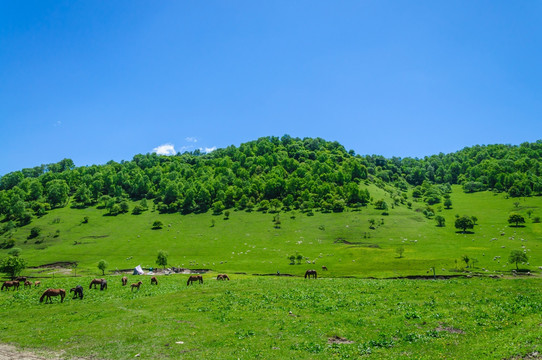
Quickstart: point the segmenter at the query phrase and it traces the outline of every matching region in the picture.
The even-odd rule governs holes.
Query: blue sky
[[[339,142],[358,153],[405,157],[454,152],[468,145],[500,143],[515,144],[542,139],[542,2],[530,1],[211,1],[38,1],[0,1],[0,174],[70,158],[79,166],[131,159],[135,154],[151,152],[166,144],[176,151],[200,149],[206,150],[240,144],[264,136],[320,137]]]

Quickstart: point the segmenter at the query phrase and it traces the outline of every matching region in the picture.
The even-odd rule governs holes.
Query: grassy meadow
[[[46,215],[17,230],[13,237],[30,267],[57,262],[78,262],[77,272],[81,274],[98,274],[97,263],[103,258],[110,264],[106,272],[113,273],[118,269],[130,269],[139,264],[145,268],[154,267],[157,251],[161,249],[169,252],[168,265],[194,269],[209,269],[219,272],[237,272],[250,274],[283,273],[302,275],[308,267],[320,268],[324,265],[328,267],[327,277],[353,276],[358,277],[398,277],[410,275],[424,275],[434,266],[438,275],[449,275],[465,269],[466,265],[461,259],[464,254],[477,261],[467,269],[474,272],[497,274],[508,273],[516,266],[506,263],[511,250],[525,250],[530,262],[523,266],[534,272],[542,265],[542,223],[533,223],[527,214],[528,209],[532,211],[531,218],[541,215],[542,198],[505,198],[504,194],[488,192],[464,194],[459,187],[454,187],[452,209],[443,209],[442,205],[434,205],[436,214],[446,218],[446,227],[437,227],[435,221],[422,215],[425,204],[414,202],[411,209],[404,205],[393,207],[387,216],[370,206],[360,211],[307,215],[297,211],[279,213],[281,227],[276,229],[273,220],[276,214],[256,212],[231,211],[228,219],[208,213],[195,215],[161,214],[151,209],[139,215],[126,214],[106,217],[106,210],[93,208],[82,209],[62,208],[51,211]],[[479,219],[472,233],[460,234],[454,227],[455,215],[475,215]],[[506,220],[511,212],[521,212],[528,222],[522,227],[510,227]],[[375,187],[370,190],[376,200],[382,198],[391,202],[386,192]],[[303,256],[302,264],[291,265],[288,256],[299,254]],[[28,239],[31,227],[41,227],[40,237]],[[154,220],[160,220],[165,226],[159,230],[151,230]],[[41,276],[52,276],[52,271],[40,269]],[[369,219],[375,219],[375,229],[370,229]],[[405,250],[401,258],[396,251],[401,246]],[[90,218],[87,224],[82,223],[84,216]],[[31,274],[36,270],[26,269],[25,274]],[[1,250],[0,257],[8,251]]]
[[[121,285],[120,276],[107,276],[109,287],[106,291],[88,290],[89,278],[44,279],[44,286],[69,288],[81,283],[85,288],[85,300],[74,300],[68,296],[63,305],[55,298],[52,304],[39,304],[38,299],[43,288],[24,289],[17,292],[1,292],[0,299],[2,317],[0,342],[15,344],[23,348],[36,349],[68,357],[82,356],[99,359],[130,359],[138,355],[143,359],[165,359],[172,358],[195,359],[207,358],[220,359],[328,359],[367,358],[390,359],[408,358],[415,359],[521,359],[542,352],[542,296],[539,279],[497,279],[481,278],[442,280],[310,279],[280,277],[233,276],[231,281],[217,281],[208,273],[203,284],[186,286],[187,275],[160,276],[158,286],[151,286],[148,276],[130,276],[130,283],[142,278],[144,282],[139,293]]]
[[[542,286],[539,268],[542,264],[542,225],[530,219],[542,215],[540,197],[514,199],[490,192],[466,194],[454,186],[451,210],[435,204],[436,214],[446,217],[446,227],[437,227],[434,219],[427,219],[422,211],[426,206],[420,202],[389,208],[389,216],[371,207],[340,213],[306,215],[298,211],[280,212],[280,228],[272,222],[276,214],[231,210],[229,219],[209,213],[195,215],[161,214],[151,209],[139,215],[107,216],[105,209],[56,209],[13,233],[17,245],[31,267],[58,262],[78,262],[77,268],[26,268],[22,274],[42,281],[42,287],[0,292],[0,341],[54,356],[106,359],[130,359],[139,354],[141,359],[233,359],[330,359],[362,358],[393,359],[532,359],[542,353]],[[211,270],[204,275],[205,283],[186,287],[187,275],[159,276],[159,286],[151,286],[149,277],[129,276],[129,282],[145,281],[139,292],[121,286],[117,270],[131,269],[140,263],[144,268],[155,267],[156,253],[161,249],[169,252],[168,266]],[[62,305],[57,298],[47,305],[37,302],[41,293],[47,287],[69,289],[78,284],[85,288],[85,300],[72,300],[70,295]],[[529,264],[520,264],[520,268],[531,270],[532,276],[512,276],[508,257],[511,250],[524,250],[529,258]],[[107,261],[108,291],[88,290],[89,279],[102,276],[96,264],[103,258]],[[463,234],[453,227],[456,215],[476,216],[479,220],[471,233]],[[433,267],[438,275],[471,275],[475,277],[431,280],[385,279],[414,275],[431,277]],[[512,227],[506,222],[511,212],[523,213],[527,221],[524,227]],[[374,199],[391,200],[385,191],[372,186],[370,190]],[[319,270],[319,279],[304,280],[302,276],[309,267]],[[291,265],[287,256],[298,254],[304,256],[300,264]],[[232,281],[215,281],[216,273],[229,273]],[[42,228],[38,238],[27,239],[34,226]],[[461,259],[464,254],[478,261],[468,267]],[[296,277],[256,276],[252,274],[274,274],[278,272]],[[161,230],[151,230],[155,219],[165,224]],[[376,221],[375,229],[370,229],[370,218]],[[405,248],[401,258],[396,251]]]

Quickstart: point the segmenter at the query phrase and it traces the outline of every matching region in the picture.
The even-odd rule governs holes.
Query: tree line
[[[541,173],[542,141],[515,146],[509,145],[491,145],[470,147],[451,154],[440,154],[422,158],[387,158],[375,155],[362,156],[346,150],[341,144],[318,138],[296,138],[285,135],[281,137],[264,137],[238,146],[230,146],[205,155],[199,151],[179,153],[174,156],[163,156],[152,153],[135,155],[132,160],[89,166],[76,167],[71,159],[10,173],[0,177],[0,216],[3,222],[0,234],[16,226],[26,225],[36,216],[41,216],[51,209],[68,205],[75,207],[99,206],[107,209],[110,216],[129,211],[128,200],[138,201],[132,212],[136,214],[147,210],[150,202],[159,212],[199,213],[211,210],[218,213],[226,209],[273,211],[296,209],[310,213],[314,210],[326,212],[337,212],[368,205],[372,200],[366,185],[373,183],[388,190],[396,205],[405,203],[407,191],[412,191],[411,196],[431,205],[442,202],[449,208],[450,184],[460,184],[466,192],[489,190],[506,192],[511,196],[529,196],[542,194],[542,177]]]

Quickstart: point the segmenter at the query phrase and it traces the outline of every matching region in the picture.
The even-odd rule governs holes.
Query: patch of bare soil
[[[507,359],[510,360],[538,360],[542,359],[542,354],[536,351],[522,356],[520,355],[509,358]]]
[[[58,262],[47,264],[45,264],[33,267],[28,267],[33,269],[44,268],[71,268],[77,262],[70,262],[64,261],[66,262]]]
[[[59,360],[62,358],[58,357],[54,357],[54,355],[50,356],[46,358],[46,357],[39,356],[31,352],[23,351],[19,351],[15,346],[4,344],[0,344],[0,359],[3,360],[44,360],[48,359],[48,360],[52,359]]]
[[[457,328],[449,327],[443,327],[443,324],[439,324],[439,325],[435,330],[439,332],[443,331],[445,332],[457,334],[463,334],[466,333],[462,330]]]
[[[329,338],[327,343],[330,344],[351,344],[355,342],[347,339],[338,336],[334,336]]]

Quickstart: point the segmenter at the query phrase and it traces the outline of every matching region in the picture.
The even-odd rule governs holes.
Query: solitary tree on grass
[[[436,223],[437,221],[437,226],[440,227],[444,227],[445,225],[445,218],[443,216],[439,215],[438,214],[435,218]]]
[[[102,275],[105,275],[105,269],[107,268],[108,264],[105,260],[103,260],[103,259],[99,261],[98,266],[98,270],[99,268],[102,272]]]
[[[516,265],[516,269],[520,269],[518,267],[518,263],[521,262],[526,262],[528,261],[528,257],[527,256],[523,251],[517,250],[512,250],[509,257],[509,263],[515,263]]]
[[[515,224],[516,227],[518,227],[521,222],[521,224],[525,223],[525,220],[523,216],[519,214],[515,213],[509,216],[508,221],[511,224]]]
[[[158,253],[156,261],[157,266],[161,266],[165,269],[166,266],[168,261],[168,254],[167,252],[163,250],[159,250]]]
[[[474,225],[474,222],[472,218],[473,217],[465,216],[458,217],[455,222],[455,228],[460,229],[465,233],[467,229],[473,229]]]
[[[0,272],[5,273],[13,279],[20,274],[20,273],[26,266],[26,261],[17,255],[11,255],[4,258],[0,261]]]

